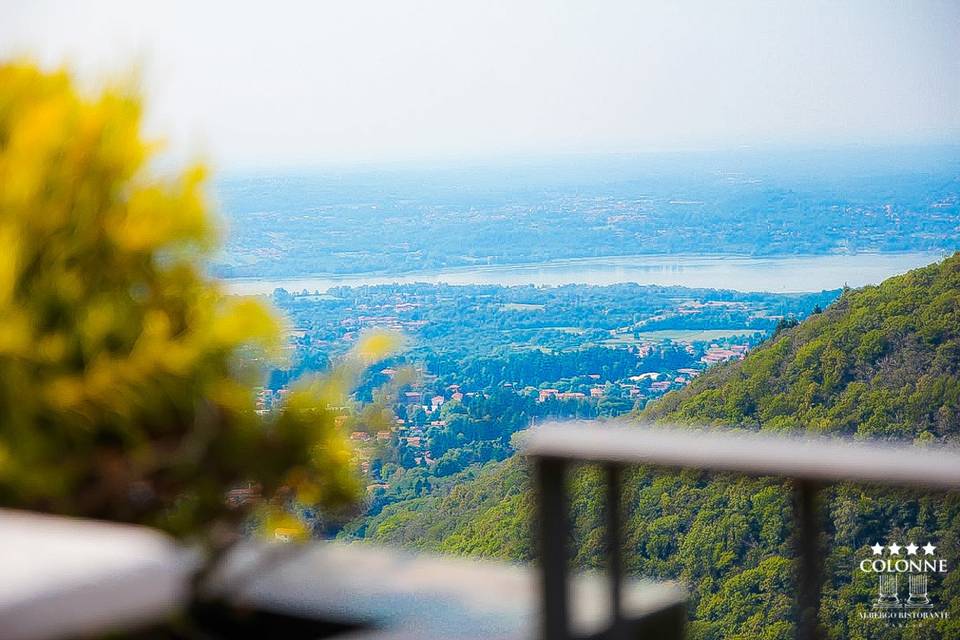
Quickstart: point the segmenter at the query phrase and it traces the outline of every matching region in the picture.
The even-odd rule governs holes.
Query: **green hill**
[[[751,426],[768,430],[807,430],[875,438],[917,439],[923,441],[955,437],[960,431],[960,253],[942,262],[889,279],[880,285],[847,292],[827,309],[752,352],[744,361],[715,369],[681,391],[669,395],[643,413],[645,419],[667,418],[689,422]]]
[[[864,438],[905,440],[931,446],[960,440],[960,253],[944,261],[888,280],[878,286],[845,292],[837,302],[793,328],[782,331],[739,362],[715,367],[682,391],[670,394],[638,416],[639,420],[737,426],[767,430],[808,430]],[[691,473],[657,474],[641,469],[629,475],[624,494],[630,511],[627,526],[629,568],[638,574],[681,579],[691,591],[692,638],[791,638],[792,560],[789,491],[777,482]],[[952,619],[913,620],[903,623],[860,619],[860,612],[868,610],[876,584],[855,568],[876,541],[936,541],[955,567],[960,536],[960,502],[957,498],[841,486],[829,490],[825,507],[828,539],[822,622],[835,638],[960,638],[960,568],[931,584],[930,591],[940,610],[951,611]],[[526,559],[532,554],[527,529],[531,501],[523,459],[515,458],[487,466],[445,493],[391,506],[356,530],[368,539],[463,554]],[[601,490],[593,471],[574,476],[572,513],[577,534],[576,561],[585,566],[602,566]]]

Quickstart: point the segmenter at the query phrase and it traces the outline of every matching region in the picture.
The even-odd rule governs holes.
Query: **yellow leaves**
[[[83,114],[84,118],[78,126],[78,133],[86,130],[90,135],[78,139],[79,144],[76,149],[80,154],[77,158],[78,162],[83,162],[85,153],[90,149],[96,149],[101,162],[120,180],[128,179],[140,169],[148,154],[149,146],[141,139],[140,130],[142,110],[140,101],[133,91],[114,86],[105,90],[94,104],[94,108],[85,110]]]
[[[31,347],[33,333],[29,318],[21,310],[13,308],[0,308],[0,358],[6,358],[22,357],[28,354]]]
[[[208,399],[214,402],[215,406],[239,410],[248,409],[252,392],[247,387],[234,380],[222,379],[215,382],[208,391]]]
[[[64,375],[49,381],[43,391],[44,399],[53,407],[62,411],[76,410],[82,402],[84,397],[84,387],[82,379],[77,376]]]
[[[137,191],[131,197],[123,216],[111,230],[117,245],[125,250],[133,252],[150,250],[163,245],[171,235],[169,229],[171,225],[169,218],[157,219],[156,212],[165,208],[161,206],[162,191],[155,187],[150,189]]]
[[[231,297],[224,302],[215,321],[213,332],[213,341],[226,349],[242,344],[256,344],[266,349],[275,350],[279,345],[280,324],[263,304],[253,298]]]
[[[170,334],[171,324],[169,315],[161,309],[150,309],[144,315],[140,340],[147,341],[162,341],[168,338]]]
[[[401,339],[399,335],[393,332],[375,331],[366,334],[359,340],[353,351],[356,356],[366,363],[371,363],[384,358],[397,350],[401,345]]]
[[[301,521],[284,509],[272,506],[267,509],[261,530],[261,534],[268,539],[279,542],[300,541],[307,539],[309,532]]]
[[[119,310],[108,300],[103,300],[87,306],[84,314],[80,321],[79,329],[82,336],[82,341],[97,350],[104,339],[114,328]]]
[[[70,105],[61,96],[39,101],[29,109],[16,114],[17,120],[12,128],[3,154],[4,161],[0,168],[0,174],[4,182],[4,205],[22,206],[40,195],[49,177],[43,167],[53,161],[65,142],[66,119]]]
[[[0,308],[9,304],[12,300],[19,275],[20,237],[18,230],[11,222],[0,219]]]
[[[318,388],[318,392],[324,396],[329,406],[341,406],[346,402],[346,398],[364,369],[375,362],[392,354],[402,346],[402,337],[399,333],[384,331],[372,331],[363,335],[355,346],[347,355],[343,362],[326,376]]]
[[[396,417],[391,410],[383,406],[376,404],[371,404],[366,406],[362,409],[358,418],[357,428],[352,430],[362,430],[370,433],[374,433],[380,431],[389,431],[395,424]]]
[[[37,353],[41,360],[47,363],[56,363],[62,360],[66,354],[67,346],[67,342],[66,338],[63,334],[55,333],[43,336],[37,341],[36,346]]]
[[[9,505],[75,513],[79,504],[99,515],[154,524],[183,535],[201,533],[214,522],[232,522],[238,515],[224,504],[225,491],[248,481],[262,487],[269,501],[264,528],[272,538],[297,539],[309,532],[288,510],[290,501],[336,508],[356,500],[361,490],[349,441],[335,418],[352,409],[349,394],[362,370],[401,346],[396,334],[372,333],[364,336],[345,362],[328,376],[300,386],[288,396],[283,411],[258,416],[242,365],[261,366],[283,346],[280,321],[264,304],[252,298],[225,297],[206,273],[204,261],[216,239],[204,189],[206,172],[198,166],[162,181],[144,169],[152,148],[140,137],[140,101],[129,92],[111,88],[91,98],[80,94],[65,73],[46,74],[28,65],[0,65],[0,375],[0,491]],[[371,410],[359,418],[371,425],[389,421],[389,415]],[[149,502],[133,503],[133,494],[153,496]]]
[[[202,244],[206,243],[211,235],[206,214],[206,204],[202,188],[205,172],[201,167],[195,167],[189,171],[174,185],[157,184],[144,187],[132,192],[126,207],[111,221],[110,230],[115,241],[122,249],[132,252],[143,252],[186,241]]]

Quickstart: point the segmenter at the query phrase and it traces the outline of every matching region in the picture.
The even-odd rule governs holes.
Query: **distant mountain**
[[[740,362],[718,366],[681,391],[671,393],[639,415],[639,419],[715,425],[734,425],[771,431],[804,430],[866,438],[898,439],[928,446],[960,442],[960,253],[941,262],[889,279],[879,285],[845,292],[837,302],[795,327],[780,332]],[[790,494],[781,483],[692,473],[667,474],[638,470],[630,475],[625,490],[630,570],[646,575],[684,580],[691,591],[692,637],[700,639],[743,638],[783,639],[791,637],[793,559]],[[823,614],[832,638],[960,638],[960,569],[930,583],[941,610],[953,611],[953,619],[931,619],[900,624],[860,619],[859,612],[868,609],[877,585],[854,568],[877,541],[934,542],[955,567],[960,536],[960,500],[952,497],[841,486],[829,490],[825,507],[829,541]],[[446,493],[387,507],[381,514],[355,527],[353,531],[370,539],[458,553],[526,560],[531,555],[528,526],[531,501],[524,462],[516,457],[470,472],[469,482],[454,482]],[[602,489],[593,471],[574,476],[572,516],[577,534],[577,561],[586,566],[602,566]]]

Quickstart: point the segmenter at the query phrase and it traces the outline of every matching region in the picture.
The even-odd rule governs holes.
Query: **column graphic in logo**
[[[898,594],[898,574],[887,574],[885,573],[878,576],[879,588],[879,596],[874,606],[876,608],[896,608],[900,607],[900,602]]]
[[[909,597],[904,606],[911,608],[930,608],[933,606],[927,593],[928,581],[928,576],[925,574],[911,574],[909,577]]]

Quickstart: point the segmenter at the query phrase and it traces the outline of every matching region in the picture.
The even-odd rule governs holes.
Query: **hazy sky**
[[[0,55],[28,54],[50,65],[65,61],[90,77],[103,77],[139,66],[149,100],[150,129],[164,133],[174,153],[204,154],[221,167],[350,161],[355,162],[534,153],[623,151],[777,145],[960,142],[960,2],[884,1],[694,2],[435,1],[241,2],[178,2],[5,0],[0,7]]]

